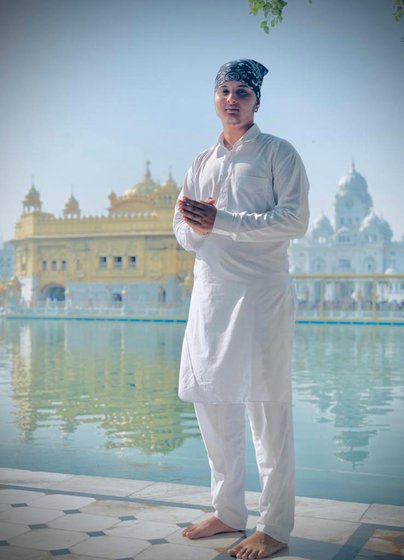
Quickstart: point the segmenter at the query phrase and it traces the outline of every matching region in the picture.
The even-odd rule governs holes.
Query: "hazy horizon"
[[[403,205],[404,169],[403,147],[404,21],[395,23],[391,1],[369,0],[342,1],[316,0],[312,3],[292,0],[285,9],[285,20],[267,35],[259,28],[260,18],[249,15],[247,0],[189,1],[94,0],[26,0],[18,2],[0,0],[0,74],[3,80],[0,95],[0,194],[0,241],[9,241],[22,210],[21,203],[33,180],[41,195],[44,210],[59,215],[72,191],[85,215],[105,214],[111,189],[119,195],[143,178],[146,160],[150,160],[153,179],[165,182],[170,170],[179,186],[195,155],[215,142],[221,127],[213,108],[213,81],[218,68],[225,61],[243,57],[257,59],[270,69],[262,88],[261,107],[255,119],[261,130],[288,139],[302,155],[311,183],[311,216],[313,220],[323,212],[332,220],[334,197],[340,177],[348,171],[354,157],[357,171],[366,178],[376,213],[390,222],[396,240],[404,235]]]

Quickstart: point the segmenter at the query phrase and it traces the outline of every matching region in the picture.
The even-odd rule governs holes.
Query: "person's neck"
[[[231,149],[238,140],[253,126],[254,122],[251,122],[248,126],[240,128],[228,127],[223,127],[223,142],[227,149]]]

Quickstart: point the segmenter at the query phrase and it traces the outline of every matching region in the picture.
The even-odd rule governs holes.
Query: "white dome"
[[[323,213],[320,217],[316,218],[314,222],[310,233],[312,238],[315,239],[322,237],[323,238],[328,238],[333,235],[334,231],[332,227],[331,223],[327,216]]]
[[[315,228],[326,229],[330,228],[332,229],[330,221],[328,217],[324,214],[323,214],[315,220],[313,226]]]
[[[371,197],[368,192],[368,186],[365,178],[361,174],[356,171],[354,163],[352,163],[350,171],[346,174],[341,177],[338,183],[338,188],[337,197],[346,196],[347,194],[351,194],[360,199],[363,203],[367,204],[372,205],[372,201]]]
[[[361,230],[362,231],[369,228],[383,229],[383,224],[381,219],[375,214],[373,209],[372,209],[369,215],[365,217],[361,225],[360,231]]]
[[[391,228],[388,222],[375,214],[373,208],[369,215],[365,217],[361,225],[360,230],[361,234],[365,234],[368,232],[377,232],[380,236],[381,240],[388,242],[392,241],[392,236],[393,236]]]
[[[352,230],[347,227],[342,227],[338,229],[336,233],[337,233],[337,235],[346,233],[347,234],[352,234]]]
[[[391,241],[393,236],[393,233],[389,223],[383,218],[381,218],[381,223],[383,230],[384,237],[386,240],[387,241]]]

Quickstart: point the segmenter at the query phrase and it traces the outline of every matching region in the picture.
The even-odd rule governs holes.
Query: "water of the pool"
[[[95,321],[14,320],[2,318],[0,322],[0,466],[37,470],[209,485],[209,470],[192,405],[180,401],[177,396],[178,366],[184,325],[173,323],[146,323]],[[293,372],[294,416],[297,471],[297,495],[374,503],[404,504],[404,326],[298,325],[296,329]],[[247,490],[259,490],[252,443],[247,429]]]

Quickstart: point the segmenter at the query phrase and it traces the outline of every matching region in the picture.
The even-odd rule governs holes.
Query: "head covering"
[[[218,71],[215,81],[215,90],[226,81],[241,81],[253,89],[258,101],[260,100],[260,90],[264,76],[268,73],[268,69],[260,63],[250,59],[241,59],[223,64]]]

